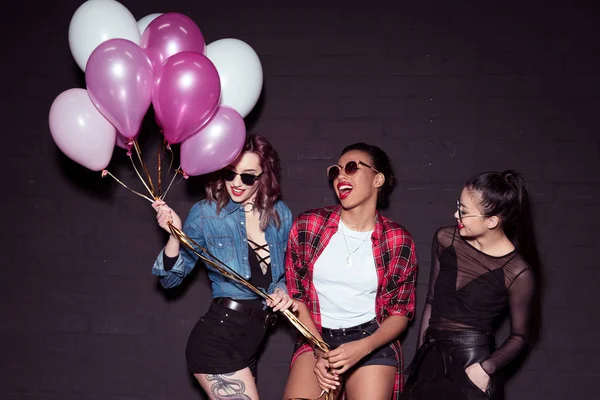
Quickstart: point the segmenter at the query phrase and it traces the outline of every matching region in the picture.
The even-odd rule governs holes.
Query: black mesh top
[[[525,346],[534,288],[534,274],[530,267],[516,251],[497,257],[488,255],[475,248],[459,235],[456,227],[445,227],[437,231],[432,244],[432,265],[428,292],[420,330],[419,345],[422,343],[426,329],[447,330],[472,330],[491,332],[493,323],[508,303],[510,312],[511,336],[480,365],[490,375],[511,361]]]

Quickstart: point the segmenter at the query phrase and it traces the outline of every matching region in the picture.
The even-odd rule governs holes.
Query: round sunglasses
[[[222,169],[222,175],[224,180],[229,182],[234,180],[237,175],[239,175],[243,184],[247,186],[253,186],[260,177],[262,173],[255,175],[247,173],[243,173],[239,174],[233,170],[227,169]]]
[[[361,161],[350,161],[344,165],[346,166],[334,165],[327,167],[327,175],[330,181],[335,180],[339,175],[343,167],[343,169],[345,174],[349,176],[354,175],[359,169],[359,164],[369,168],[376,173],[380,173],[376,169],[369,165]]]

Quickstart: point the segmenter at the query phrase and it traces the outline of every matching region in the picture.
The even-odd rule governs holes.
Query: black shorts
[[[334,329],[322,328],[322,334],[323,340],[329,345],[332,350],[345,343],[353,341],[359,340],[374,333],[378,329],[379,325],[375,319],[365,323],[354,327],[339,329]],[[362,359],[349,370],[351,371],[364,366],[373,365],[384,365],[399,368],[399,363],[394,349],[390,343],[377,349]],[[304,343],[302,342],[297,344],[297,348]]]
[[[214,374],[222,374],[234,372],[249,367],[255,377],[258,351],[267,329],[264,319],[254,317],[239,311],[235,311],[213,302],[208,311],[196,324],[189,337],[186,350],[186,356],[188,367],[191,373]]]

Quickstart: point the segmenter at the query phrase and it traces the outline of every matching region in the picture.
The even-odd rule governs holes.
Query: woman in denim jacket
[[[230,165],[220,172],[220,178],[206,187],[207,198],[193,206],[182,229],[192,239],[260,289],[270,294],[274,301],[267,301],[268,310],[257,295],[226,278],[210,267],[207,272],[212,285],[213,300],[208,311],[193,328],[187,343],[186,354],[189,369],[212,400],[235,394],[240,399],[259,399],[255,382],[257,352],[269,325],[274,323],[274,312],[297,307],[288,295],[285,283],[284,260],[288,236],[292,221],[291,212],[281,200],[279,180],[280,166],[277,154],[266,139],[258,135],[252,135],[247,138],[242,154]],[[153,267],[153,274],[159,276],[162,287],[169,288],[178,285],[195,266],[198,257],[185,247],[181,248],[177,239],[171,235],[165,247],[158,256]],[[159,225],[170,233],[168,222],[181,229],[181,218],[161,200],[153,203]]]

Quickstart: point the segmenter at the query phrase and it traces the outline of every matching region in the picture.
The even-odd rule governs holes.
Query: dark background
[[[590,399],[599,397],[598,299],[600,235],[600,141],[597,128],[600,109],[600,49],[597,6],[591,1],[510,3],[481,1],[360,3],[351,7],[344,2],[183,1],[127,0],[122,2],[138,19],[153,12],[182,12],[196,20],[208,42],[227,37],[241,38],[254,48],[263,62],[265,85],[261,101],[247,121],[249,131],[265,134],[279,151],[284,169],[284,199],[295,215],[306,209],[335,202],[324,175],[325,167],[333,163],[344,146],[359,140],[383,146],[393,160],[399,182],[387,214],[413,233],[419,251],[418,310],[422,309],[428,276],[430,239],[438,226],[453,223],[454,203],[465,180],[476,172],[514,168],[524,173],[532,189],[539,242],[544,260],[544,328],[540,343],[521,364],[507,384],[508,399]],[[65,1],[12,3],[1,23],[3,139],[1,210],[3,215],[0,261],[0,347],[1,360],[0,397],[7,400],[194,399],[202,396],[186,370],[184,351],[187,336],[198,317],[207,309],[210,296],[205,274],[199,271],[179,289],[165,294],[151,274],[152,261],[165,241],[148,203],[64,157],[52,141],[46,120],[53,98],[70,87],[84,87],[83,75],[72,60],[67,39],[69,20],[81,2]],[[292,346],[292,331],[283,322],[270,339],[260,363],[259,384],[263,399],[281,399]],[[183,216],[203,191],[200,178],[175,185],[167,200]],[[141,188],[119,148],[109,169],[139,190]],[[148,160],[156,148],[158,132],[151,118],[140,139]],[[406,361],[414,355],[417,329],[414,323],[403,339]],[[499,339],[506,337],[507,325],[500,330]]]

